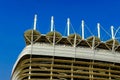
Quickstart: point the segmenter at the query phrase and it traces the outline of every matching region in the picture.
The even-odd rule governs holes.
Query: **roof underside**
[[[45,35],[41,35],[38,31],[33,30],[29,30],[25,32],[24,35],[26,43],[26,45],[32,44],[31,43],[31,38],[32,40],[31,35],[33,38],[33,42],[36,43],[36,42],[40,43],[45,42],[43,43],[48,43],[53,44],[53,43],[62,45],[66,45],[80,47],[78,46],[88,47],[94,49],[99,48],[108,50],[112,50],[120,52],[120,47],[118,46],[120,46],[118,41],[116,40],[111,39],[105,42],[102,42],[98,37],[94,36],[89,37],[85,40],[83,40],[79,34],[71,34],[67,37],[63,37],[60,33],[56,31],[54,32],[49,32]],[[33,37],[32,35],[33,33]]]

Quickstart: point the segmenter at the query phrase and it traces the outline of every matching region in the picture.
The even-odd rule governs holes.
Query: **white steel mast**
[[[37,20],[37,15],[35,13],[34,22],[34,28],[32,29],[36,30],[36,26]]]
[[[70,34],[70,18],[67,18],[67,36],[71,35]]]
[[[111,31],[112,39],[114,40],[115,39],[114,34],[114,28],[115,27],[111,26]]]
[[[111,26],[111,33],[113,42],[112,49],[112,53],[114,53],[115,41],[114,31],[114,27],[112,26]]]
[[[51,33],[53,31],[54,25],[54,17],[52,15],[51,20]]]
[[[100,38],[100,23],[97,23],[98,35],[99,40]]]
[[[82,28],[82,38],[84,41],[84,21],[83,19],[81,24]]]

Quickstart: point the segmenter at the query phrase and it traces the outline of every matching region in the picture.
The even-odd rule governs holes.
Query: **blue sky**
[[[48,32],[50,29],[50,17],[53,16],[54,16],[56,30],[65,35],[66,21],[66,19],[69,17],[71,19],[71,23],[77,33],[81,33],[80,30],[81,32],[80,28],[81,20],[84,20],[85,22],[86,27],[88,27],[94,35],[97,35],[97,30],[96,25],[98,21],[106,31],[110,33],[110,27],[112,24],[115,28],[115,31],[120,25],[120,0],[0,0],[0,45],[0,79],[3,80],[10,80],[10,76],[11,74],[12,68],[17,58],[17,57],[25,46],[25,44],[23,36],[25,30],[30,29],[33,27],[33,22],[34,14],[38,14],[37,28],[40,32],[44,34]],[[109,39],[111,38],[109,37],[108,37],[104,30],[101,29],[101,38],[103,41]],[[86,38],[91,35],[90,34],[86,28],[85,33],[85,38]],[[120,36],[118,35],[117,35],[118,37]]]

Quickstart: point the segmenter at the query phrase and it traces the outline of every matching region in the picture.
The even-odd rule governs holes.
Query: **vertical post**
[[[76,41],[77,35],[75,33],[74,42],[74,47],[76,47]]]
[[[109,65],[109,80],[111,80],[111,73],[110,70],[111,72],[111,67]]]
[[[34,24],[31,36],[31,47],[30,60],[29,73],[28,79],[31,79],[31,72],[32,66],[31,68],[32,64],[31,65],[32,62],[32,57],[33,45],[33,41],[34,35],[33,34],[33,30],[36,30],[36,25],[37,19],[37,15],[35,13],[34,20]]]
[[[54,58],[53,56],[52,60],[50,73],[50,80],[53,80],[53,76],[52,78],[53,74],[53,68],[54,62]]]
[[[93,59],[91,63],[93,64],[89,64],[89,76],[90,80],[93,80],[93,76],[94,78],[93,73],[93,69],[94,61]]]
[[[51,77],[50,75],[50,80],[53,80],[53,70],[54,62],[55,50],[55,40],[56,36],[55,33],[55,29],[54,27],[53,36],[53,54],[51,66],[51,72],[50,73]]]
[[[73,62],[72,60],[71,67],[71,80],[73,80]]]
[[[29,74],[28,79],[31,79],[31,72],[32,66],[31,68],[32,64],[32,58],[33,46],[33,42],[34,34],[33,36],[33,31],[32,29],[31,40],[31,48],[30,59],[30,63],[29,70]]]
[[[97,23],[98,34],[98,38],[100,38],[100,23]]]
[[[82,38],[84,41],[84,21],[83,19],[81,24],[82,28]]]
[[[36,30],[36,26],[37,20],[37,15],[35,13],[34,20],[34,30]]]
[[[54,17],[52,15],[51,20],[51,33],[53,31],[54,23]]]
[[[31,78],[31,64],[29,67],[29,74],[28,79],[30,80]]]
[[[54,30],[53,33],[54,31],[53,36],[53,46],[55,46],[55,39],[56,37],[55,32],[55,28]]]
[[[70,18],[68,18],[67,21],[67,36],[69,36],[70,32]]]
[[[92,47],[93,50],[95,46],[95,36],[93,36]]]

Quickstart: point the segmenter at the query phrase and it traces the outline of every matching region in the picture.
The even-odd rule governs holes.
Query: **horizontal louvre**
[[[51,80],[49,79],[55,80],[59,80],[57,79],[64,80],[75,80],[79,79],[86,80],[108,80],[120,78],[120,66],[119,64],[111,63],[104,62],[92,60],[80,59],[61,57],[53,57],[39,56],[35,57],[33,54],[31,60],[32,62],[30,63],[30,58],[27,58],[21,61],[18,65],[19,65],[14,73],[15,74],[16,74],[17,79],[23,80],[27,80],[30,75],[31,77],[32,78],[28,80],[30,80]],[[31,65],[31,69],[29,68]],[[30,72],[32,73],[29,73]]]

